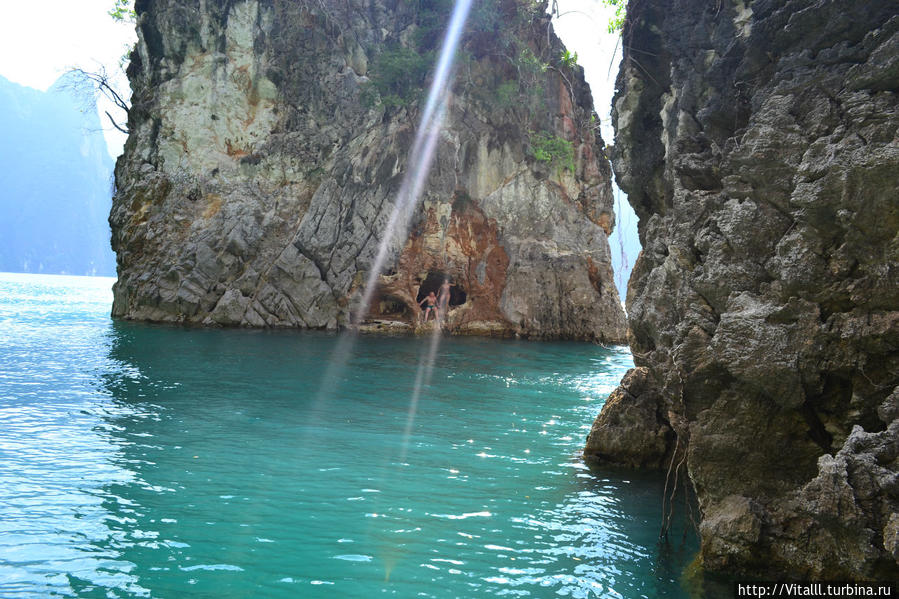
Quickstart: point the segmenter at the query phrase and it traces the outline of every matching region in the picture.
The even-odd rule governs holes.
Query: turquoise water
[[[0,597],[487,597],[683,597],[679,576],[697,548],[691,537],[685,547],[660,548],[656,541],[661,520],[661,478],[617,471],[591,471],[577,455],[603,400],[632,362],[628,351],[583,344],[509,342],[448,338],[441,340],[432,376],[410,418],[410,401],[420,357],[427,353],[428,339],[360,337],[333,385],[321,385],[338,336],[314,333],[192,329],[113,322],[108,318],[111,279],[0,274]]]

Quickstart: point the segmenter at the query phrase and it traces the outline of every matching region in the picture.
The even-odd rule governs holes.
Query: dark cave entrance
[[[454,307],[464,304],[467,300],[467,294],[461,287],[451,276],[444,272],[440,271],[429,271],[425,280],[421,283],[416,300],[417,302],[421,302],[429,293],[433,291],[435,295],[439,295],[439,289],[445,279],[449,279],[452,285],[450,291],[449,306]]]
[[[379,289],[372,301],[369,311],[369,317],[380,318],[385,318],[393,320],[403,320],[411,317],[411,312],[405,301],[395,296],[383,292]]]

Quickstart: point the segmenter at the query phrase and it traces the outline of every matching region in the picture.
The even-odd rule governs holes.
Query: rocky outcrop
[[[673,448],[672,442],[674,434],[666,416],[658,412],[663,403],[650,379],[648,370],[643,367],[631,369],[626,373],[619,386],[607,399],[603,410],[594,423],[586,441],[585,454],[599,460],[633,468],[661,468],[667,464],[666,458],[670,459]]]
[[[686,447],[688,472],[701,507],[701,559],[707,569],[811,579],[898,579],[899,431],[896,403],[899,372],[899,214],[896,192],[899,187],[899,11],[895,2],[765,1],[631,0],[624,35],[624,55],[615,102],[616,140],[612,166],[639,217],[643,252],[634,269],[628,290],[629,342],[643,380],[635,392],[631,374],[606,405],[595,426],[588,452],[608,460],[650,465],[659,463],[658,431],[673,430],[672,441]],[[625,434],[646,449],[642,458],[620,441]]]
[[[133,90],[129,140],[116,168],[117,190],[110,219],[119,266],[112,315],[123,318],[205,324],[334,328],[348,324],[408,167],[423,97],[452,3],[367,0],[336,2],[137,0],[139,41],[128,70]],[[476,2],[456,58],[455,83],[446,101],[445,124],[409,235],[389,242],[389,257],[366,319],[368,325],[393,330],[413,327],[420,316],[418,301],[448,277],[455,284],[447,326],[460,333],[566,338],[616,342],[624,339],[624,319],[612,280],[607,237],[614,225],[609,170],[580,67],[562,61],[563,46],[552,32],[544,7],[507,0]]]

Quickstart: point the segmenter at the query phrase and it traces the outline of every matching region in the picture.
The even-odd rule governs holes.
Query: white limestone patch
[[[672,89],[662,95],[662,107],[660,111],[660,117],[663,125],[661,137],[663,145],[665,149],[665,159],[671,158],[671,146],[677,138],[677,129],[676,124],[677,120],[675,116],[678,96],[677,90]]]
[[[159,97],[162,118],[159,148],[164,171],[172,173],[182,170],[207,173],[217,168],[221,171],[235,170],[243,157],[252,154],[271,132],[276,119],[275,103],[279,92],[274,84],[264,76],[265,59],[254,52],[254,40],[259,32],[271,26],[271,12],[260,9],[258,1],[253,0],[233,5],[225,33],[226,47],[224,53],[191,46],[179,70],[179,75],[161,86]]]
[[[751,33],[753,11],[751,7],[746,4],[743,0],[737,0],[734,7],[735,11],[735,15],[733,21],[737,36],[746,39]]]

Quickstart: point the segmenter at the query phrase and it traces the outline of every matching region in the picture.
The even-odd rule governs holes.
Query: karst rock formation
[[[708,570],[809,579],[898,579],[899,575],[899,168],[899,3],[891,0],[855,2],[820,0],[631,0],[623,36],[624,55],[614,106],[616,137],[612,161],[618,181],[639,216],[643,252],[634,269],[628,292],[628,337],[636,365],[606,403],[589,436],[585,453],[603,462],[687,472],[700,504],[701,564]]]
[[[387,262],[364,322],[350,323],[411,159],[409,155],[452,2],[363,0],[138,0],[135,5],[139,41],[127,69],[133,91],[128,140],[116,168],[116,191],[110,219],[118,269],[112,314],[120,318],[198,324],[336,329],[351,323],[388,331],[413,329],[419,317],[418,300],[448,277],[454,284],[447,326],[453,333],[624,342],[624,316],[611,274],[608,237],[614,226],[610,169],[582,69],[567,58],[550,25],[545,5],[511,0],[475,1],[455,59],[453,86],[444,101],[445,122],[408,236],[390,241]]]

